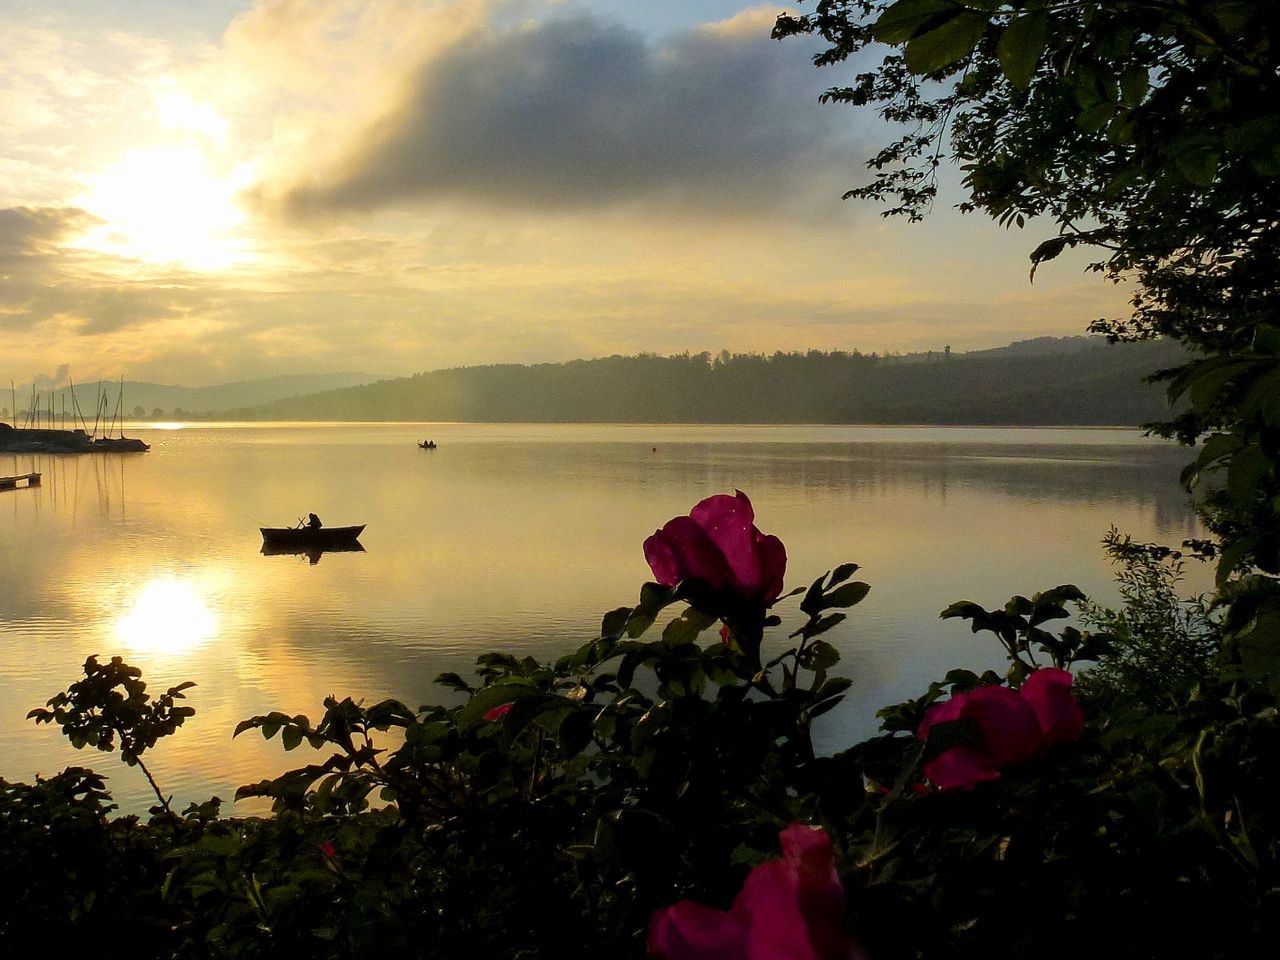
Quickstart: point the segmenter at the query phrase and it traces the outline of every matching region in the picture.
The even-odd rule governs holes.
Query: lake
[[[477,654],[498,648],[548,660],[596,636],[603,613],[634,602],[649,573],[640,545],[657,528],[708,495],[742,489],[754,502],[759,529],[781,537],[789,554],[787,588],[806,584],[841,562],[856,561],[872,592],[829,637],[845,655],[838,671],[854,680],[846,703],[821,721],[819,744],[828,751],[874,731],[875,708],[914,695],[952,666],[1004,669],[999,646],[937,613],[956,599],[990,605],[1069,581],[1106,603],[1117,597],[1099,542],[1111,524],[1137,538],[1175,543],[1200,531],[1176,478],[1188,451],[1123,430],[770,426],[379,424],[201,424],[129,429],[153,444],[147,454],[65,456],[0,454],[0,476],[41,471],[42,485],[0,494],[0,778],[22,781],[78,763],[104,772],[121,807],[141,813],[151,796],[142,775],[112,755],[73,750],[53,727],[37,727],[24,716],[77,678],[87,655],[120,655],[143,670],[152,693],[189,679],[196,717],[145,757],[160,783],[181,805],[217,794],[229,801],[236,787],[317,758],[306,746],[291,754],[254,733],[231,740],[238,720],[275,709],[319,718],[323,697],[398,698],[412,706],[449,699],[431,680],[444,669],[468,674]],[[305,556],[263,556],[258,526],[290,526],[311,510],[331,526],[366,523],[362,553],[326,553],[313,565]],[[796,597],[780,607],[785,626],[799,623]],[[1196,589],[1208,588],[1209,571],[1197,571]],[[427,436],[439,443],[433,452],[415,446]]]

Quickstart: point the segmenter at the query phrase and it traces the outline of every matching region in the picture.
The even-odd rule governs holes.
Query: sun
[[[189,581],[173,577],[161,577],[146,583],[139,593],[131,609],[117,620],[115,630],[117,640],[135,653],[185,654],[202,647],[218,630],[217,617],[209,609],[203,596]]]
[[[246,217],[237,199],[243,184],[243,175],[219,176],[212,170],[207,154],[195,143],[152,146],[131,151],[104,172],[88,177],[89,192],[77,204],[103,221],[82,238],[81,246],[154,264],[174,264],[196,270],[209,271],[226,269],[248,258],[248,247],[239,234]]]

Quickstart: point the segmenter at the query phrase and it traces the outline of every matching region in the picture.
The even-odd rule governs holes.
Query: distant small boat
[[[418,445],[421,448],[425,449],[434,450],[437,448],[437,444],[431,440],[426,440],[428,441],[419,442]]]
[[[310,549],[329,550],[356,545],[359,537],[365,528],[364,524],[357,526],[316,528],[309,526],[285,528],[259,528],[263,539],[264,553],[270,548],[293,548],[304,552]]]

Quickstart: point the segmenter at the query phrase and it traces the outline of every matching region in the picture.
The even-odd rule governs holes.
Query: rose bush
[[[730,910],[724,911],[692,901],[684,900],[654,914],[649,927],[649,953],[664,960],[849,960],[858,955],[844,926],[844,890],[837,873],[833,848],[827,832],[795,822],[780,832],[782,859],[761,864],[751,871]]]
[[[1071,694],[1072,674],[1058,668],[1042,668],[1033,672],[1016,692],[1004,686],[990,685],[955,694],[948,700],[930,707],[916,735],[926,743],[932,729],[940,724],[959,721],[973,724],[973,737],[967,742],[946,749],[924,765],[923,774],[941,789],[971,789],[979,783],[999,779],[1002,770],[1029,762],[1053,744],[1079,739],[1083,730],[1083,714]]]

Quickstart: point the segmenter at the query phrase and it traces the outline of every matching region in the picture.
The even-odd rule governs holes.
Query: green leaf
[[[553,712],[559,713],[551,729],[558,727],[565,717],[579,709],[572,702],[556,695],[541,693],[535,693],[514,701],[512,708],[501,720],[503,736],[508,744],[513,743],[530,724]]]
[[[1150,87],[1150,76],[1147,68],[1140,66],[1131,66],[1124,71],[1121,78],[1121,97],[1124,104],[1131,107],[1139,106],[1145,98]]]
[[[694,642],[702,632],[717,621],[716,617],[691,607],[686,609],[681,616],[672,620],[666,627],[663,632],[662,642],[665,646],[672,647]]]
[[[907,42],[904,53],[904,60],[909,70],[918,75],[933,74],[968,57],[989,26],[989,19],[985,14],[969,11],[964,11],[937,28],[916,36]]]
[[[1256,351],[1274,356],[1280,356],[1280,327],[1267,324],[1259,324],[1254,332],[1253,346]]]
[[[966,618],[985,617],[988,613],[985,608],[972,601],[959,601],[950,605],[940,613],[940,618]]]
[[[824,584],[826,578],[825,575],[817,578],[809,587],[799,605],[802,612],[812,615],[820,611]]]
[[[1110,121],[1116,110],[1115,105],[1109,102],[1103,102],[1094,104],[1084,109],[1077,115],[1076,124],[1079,129],[1085,132],[1094,133],[1102,130]]]
[[[1063,236],[1056,236],[1048,239],[1040,243],[1031,253],[1029,258],[1033,264],[1030,273],[1030,278],[1033,282],[1035,274],[1040,264],[1054,259],[1060,255],[1070,242],[1070,238]]]
[[[1272,469],[1272,462],[1259,445],[1248,445],[1232,456],[1228,469],[1227,491],[1233,502],[1240,507],[1248,507],[1256,499],[1262,483]]]
[[[898,0],[883,11],[872,27],[873,36],[880,42],[891,45],[900,45],[920,33],[933,28],[960,14],[962,9],[953,0]]]
[[[679,587],[669,587],[649,581],[642,587],[638,606],[630,613],[626,626],[626,635],[632,638],[639,637],[653,624],[661,610],[676,601]]]
[[[1264,374],[1251,383],[1240,405],[1243,416],[1260,415],[1265,423],[1270,426],[1280,425],[1280,368]]]
[[[857,563],[846,563],[840,565],[831,573],[830,580],[830,586],[834,587],[842,583],[847,580],[861,568]]]
[[[824,595],[819,609],[844,608],[851,607],[859,603],[866,597],[870,590],[870,585],[860,581],[856,581],[844,585]]]
[[[456,672],[444,672],[437,675],[434,681],[436,684],[441,685],[460,692],[469,692],[471,688],[469,684]]]
[[[1206,187],[1212,186],[1216,178],[1221,155],[1219,151],[1212,149],[1198,149],[1178,155],[1175,160],[1176,167],[1186,180],[1195,186]]]
[[[1186,384],[1193,410],[1202,414],[1208,412],[1219,399],[1225,387],[1244,372],[1245,366],[1239,363],[1229,363],[1218,367],[1207,369]]]
[[[1037,10],[1018,17],[1002,32],[997,45],[997,51],[1003,72],[1013,86],[1023,89],[1028,88],[1046,44],[1048,19],[1045,11]]]
[[[841,658],[839,651],[827,641],[816,640],[805,650],[804,664],[807,668],[815,672],[828,670],[839,662]]]
[[[602,620],[601,633],[601,638],[616,639],[621,638],[625,631],[633,608],[621,607],[613,610],[606,614]]]

